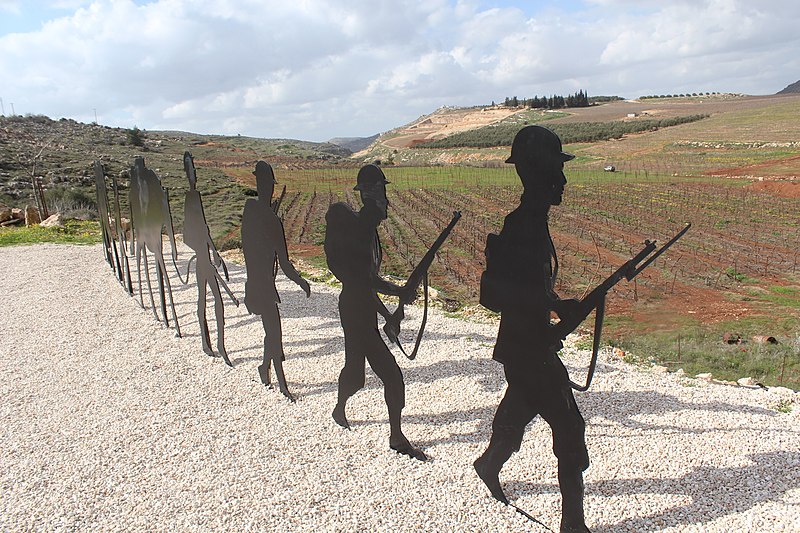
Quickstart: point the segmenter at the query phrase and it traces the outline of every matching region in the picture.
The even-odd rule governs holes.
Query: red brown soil
[[[733,301],[725,297],[721,291],[710,288],[704,288],[677,283],[672,293],[659,295],[660,297],[651,301],[646,292],[640,299],[640,303],[636,305],[629,299],[611,299],[607,307],[617,315],[630,316],[637,325],[637,330],[649,330],[654,331],[674,328],[686,323],[685,317],[693,318],[704,324],[710,324],[763,314],[760,310],[753,308],[745,303]]]
[[[781,167],[789,169],[798,169],[800,166],[800,155],[797,155],[789,157],[764,161],[754,164],[730,168],[726,168],[705,172],[705,175],[714,176],[734,177],[747,176],[761,176],[765,178],[776,178],[787,177],[791,179],[798,177],[789,171],[790,176],[786,176],[787,172],[782,172],[776,173],[775,169]]]
[[[766,192],[783,198],[800,199],[800,181],[759,181],[746,186],[750,189]]]

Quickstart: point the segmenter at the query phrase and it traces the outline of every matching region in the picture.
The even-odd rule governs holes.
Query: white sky
[[[582,89],[593,95],[616,95],[631,98],[643,95],[709,91],[771,94],[800,79],[800,0],[509,0],[162,0],[34,1],[0,0],[0,96],[6,114],[40,114],[92,122],[116,126],[322,141],[337,136],[367,136],[401,125],[444,105],[479,105],[513,96],[569,94]]]

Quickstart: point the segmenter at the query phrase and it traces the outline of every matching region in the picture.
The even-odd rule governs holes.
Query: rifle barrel
[[[629,282],[648,266],[679,239],[686,233],[691,226],[691,223],[687,223],[687,225],[663,246],[652,256],[640,266],[634,270],[630,277],[626,277]]]
[[[455,211],[451,220],[447,227],[445,227],[410,275],[406,284],[412,286],[416,289],[421,284],[423,276],[427,272],[435,257],[436,252],[439,250],[461,217],[461,211]]]

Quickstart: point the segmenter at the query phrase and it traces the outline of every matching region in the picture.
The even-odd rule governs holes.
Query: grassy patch
[[[46,243],[79,244],[93,244],[103,241],[98,222],[94,221],[88,221],[68,220],[63,227],[52,227],[48,228],[37,226],[0,228],[0,246],[20,245]]]
[[[800,309],[800,287],[772,286],[767,293],[763,294],[762,297],[768,301],[781,306],[789,308]]]
[[[765,317],[708,325],[699,323],[676,330],[661,332],[639,332],[617,337],[610,343],[625,349],[629,362],[662,364],[673,370],[682,368],[689,374],[711,372],[715,378],[734,381],[743,377],[751,377],[769,386],[780,385],[800,390],[800,337],[793,328],[793,321],[790,317],[780,320],[770,317]],[[724,333],[734,333],[742,339],[739,344],[727,344],[723,339]],[[755,340],[756,335],[772,335],[778,340],[778,344],[763,343]]]

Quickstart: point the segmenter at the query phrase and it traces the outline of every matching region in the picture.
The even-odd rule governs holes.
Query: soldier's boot
[[[271,360],[265,355],[262,364],[258,366],[258,370],[261,382],[268,388],[272,389],[270,373]]]
[[[591,533],[586,525],[584,519],[584,510],[583,506],[584,492],[584,488],[582,472],[578,468],[566,467],[559,465],[558,475],[561,494],[562,494],[562,517],[560,529],[560,533]]]
[[[401,377],[399,381],[393,381],[379,375],[384,382],[384,395],[387,406],[390,425],[390,432],[389,445],[391,449],[397,452],[421,461],[425,461],[428,459],[426,454],[420,449],[413,446],[404,435],[401,428],[401,420],[402,410],[405,404],[405,389]]]
[[[215,305],[216,318],[217,324],[217,345],[218,351],[226,365],[232,368],[233,366],[225,348],[224,339],[224,317],[222,305]]]
[[[224,341],[224,331],[222,327],[218,328],[217,347],[219,353],[226,365],[233,368],[233,365],[229,357],[225,348]]]
[[[519,447],[522,439],[522,432],[512,427],[500,426],[493,429],[489,445],[485,451],[473,464],[477,474],[489,489],[493,497],[504,504],[509,503],[501,487],[499,480],[499,474],[504,464]]]
[[[289,392],[283,368],[282,361],[286,358],[282,357],[277,358],[273,361],[275,369],[276,375],[277,380],[280,392],[287,398],[292,402],[295,402],[293,395]]]
[[[200,331],[201,335],[202,347],[203,351],[208,355],[212,357],[216,356],[212,348],[211,347],[210,336],[207,323],[204,319],[200,323]]]
[[[420,449],[413,446],[408,440],[402,432],[400,428],[400,413],[394,414],[390,410],[390,434],[389,445],[391,449],[397,452],[421,461],[426,461],[428,456]]]
[[[346,399],[342,400],[341,395],[334,409],[332,412],[332,416],[335,422],[340,426],[346,429],[351,429],[345,413]]]
[[[363,373],[359,375],[354,376],[348,373],[346,364],[340,373],[338,380],[337,403],[332,412],[332,416],[335,422],[340,426],[346,429],[350,430],[351,428],[346,416],[346,403],[354,394],[364,386],[364,378]]]

